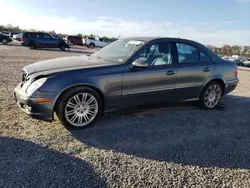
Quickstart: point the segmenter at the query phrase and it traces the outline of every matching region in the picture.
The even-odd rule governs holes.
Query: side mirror
[[[145,68],[148,67],[148,62],[147,64],[145,59],[141,59],[139,58],[137,59],[136,60],[132,62],[132,66],[137,67]]]

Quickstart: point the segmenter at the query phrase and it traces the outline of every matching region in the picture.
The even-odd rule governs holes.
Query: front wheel
[[[91,43],[89,46],[90,49],[94,49],[95,48],[95,44]]]
[[[31,43],[30,45],[30,49],[36,49],[37,47],[38,46],[34,43]]]
[[[57,115],[62,124],[66,126],[67,127],[78,129],[84,128],[94,123],[101,114],[102,110],[102,104],[101,99],[97,92],[90,88],[86,87],[79,87],[68,91],[60,98],[56,110]]]
[[[8,40],[4,38],[2,40],[2,44],[7,44],[8,42]]]
[[[217,107],[221,99],[222,93],[222,88],[220,84],[218,82],[214,81],[206,85],[202,92],[200,96],[199,101],[201,108],[206,109],[213,109]]]
[[[65,47],[66,48],[64,44],[60,44],[59,47],[60,50],[65,51]]]

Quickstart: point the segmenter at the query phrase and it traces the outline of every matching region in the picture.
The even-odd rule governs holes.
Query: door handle
[[[174,70],[170,70],[166,72],[166,75],[175,75],[175,71]]]
[[[203,69],[203,72],[210,72],[210,68],[208,67],[207,67]]]

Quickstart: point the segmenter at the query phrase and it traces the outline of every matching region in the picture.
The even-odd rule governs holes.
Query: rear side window
[[[179,63],[183,63],[198,62],[200,58],[199,55],[199,51],[196,47],[186,44],[180,43],[176,43],[178,54]]]
[[[203,61],[210,61],[211,60],[210,57],[208,57],[205,53],[201,52],[200,55],[200,60]]]
[[[28,33],[24,33],[23,35],[24,37],[28,37],[30,35]]]

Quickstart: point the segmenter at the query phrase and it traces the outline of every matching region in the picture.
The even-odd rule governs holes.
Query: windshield
[[[130,58],[132,54],[138,50],[145,42],[144,41],[136,40],[121,39],[112,43],[93,54],[92,53],[91,57],[96,57],[102,59],[119,63],[123,63]]]
[[[59,36],[55,35],[50,35],[54,38],[57,39],[61,39]]]

